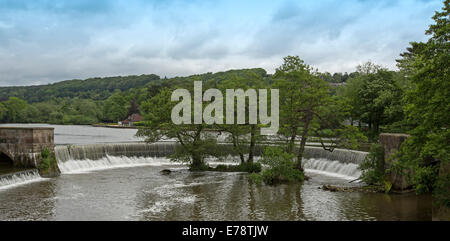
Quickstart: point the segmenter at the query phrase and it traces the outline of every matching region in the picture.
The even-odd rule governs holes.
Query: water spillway
[[[163,165],[172,164],[166,157],[174,152],[177,144],[172,142],[149,144],[141,142],[137,143],[113,143],[99,144],[71,145],[55,146],[55,152],[59,167],[62,173],[70,173],[121,167],[147,165]],[[358,166],[368,154],[365,152],[341,149],[336,149],[332,152],[327,151],[319,147],[305,147],[305,155],[304,168],[308,171],[334,175],[340,177],[351,179],[358,178],[361,173]],[[229,144],[223,144],[229,146]]]
[[[308,172],[322,174],[326,175],[333,176],[345,179],[352,180],[359,178],[361,175],[361,170],[359,170],[359,166],[355,164],[351,163],[343,163],[338,161],[334,161],[325,159],[318,159],[312,158],[314,159],[304,159],[304,169]]]
[[[55,147],[55,154],[58,161],[63,162],[70,160],[98,160],[108,156],[116,156],[139,157],[163,157],[173,153],[176,147],[176,143],[156,143],[152,144],[142,143],[110,143],[106,144],[97,144],[75,145],[63,145]]]
[[[36,169],[32,169],[28,170],[22,171],[8,174],[0,175],[0,190],[2,189],[11,187],[27,183],[43,180],[39,174],[38,170]]]
[[[59,168],[63,174],[105,169],[123,167],[149,165],[155,165],[157,166],[171,164],[168,159],[164,157],[174,152],[176,145],[175,143],[157,143],[153,144],[141,143],[115,143],[111,144],[99,144],[77,145],[55,146],[55,153]]]
[[[304,158],[309,159],[325,159],[333,161],[338,161],[342,163],[350,163],[358,165],[365,159],[368,154],[367,152],[343,149],[334,149],[333,152],[327,151],[320,147],[307,147],[309,146],[305,147],[305,151]]]

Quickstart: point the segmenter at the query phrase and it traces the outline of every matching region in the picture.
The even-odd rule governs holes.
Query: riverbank
[[[115,125],[99,124],[93,124],[90,126],[94,127],[98,127],[111,128],[128,129],[138,129],[138,127],[134,126],[127,126]]]

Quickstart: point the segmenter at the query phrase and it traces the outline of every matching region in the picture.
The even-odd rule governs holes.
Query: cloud
[[[0,86],[42,84],[69,79],[119,75],[153,73],[163,76],[176,76],[219,71],[235,68],[263,67],[270,73],[281,63],[283,55],[298,55],[322,71],[353,71],[355,66],[369,59],[391,68],[395,68],[395,59],[408,45],[408,41],[420,41],[425,39],[424,31],[431,22],[431,17],[442,5],[440,0],[427,1],[423,0],[401,1],[326,0],[318,1],[182,1],[150,1],[136,0],[126,1],[118,0],[114,1],[66,0],[61,1],[41,0],[32,1],[18,0],[0,0]]]

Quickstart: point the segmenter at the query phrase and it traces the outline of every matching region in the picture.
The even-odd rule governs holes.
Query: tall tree
[[[414,183],[419,191],[429,191],[435,189],[435,193],[443,203],[450,207],[450,176],[449,172],[450,154],[450,128],[449,124],[450,102],[450,19],[450,0],[445,0],[442,11],[436,12],[433,18],[434,22],[425,33],[431,37],[426,43],[411,43],[411,47],[403,54],[398,66],[407,73],[413,85],[406,95],[405,111],[410,123],[414,123],[415,127],[410,133],[411,137],[402,146],[399,157],[402,168],[413,169],[415,174]],[[442,173],[436,178],[439,171]],[[433,180],[428,182],[425,180]]]
[[[320,116],[319,111],[321,107],[329,102],[330,95],[329,90],[329,85],[323,80],[312,74],[312,68],[304,63],[298,56],[289,56],[284,58],[284,63],[276,70],[275,77],[275,87],[280,89],[280,120],[282,124],[280,130],[282,134],[288,137],[287,151],[294,154],[294,148],[297,135],[301,135],[300,145],[297,154],[297,169],[302,170],[302,160],[307,139],[310,134],[310,130],[314,121]]]
[[[167,139],[174,139],[178,142],[179,146],[171,157],[172,160],[189,163],[191,170],[202,170],[205,166],[205,158],[215,155],[216,139],[210,132],[205,132],[206,124],[174,124],[171,117],[171,110],[175,107],[176,103],[171,101],[172,91],[164,87],[159,93],[143,104],[142,108],[144,112],[144,126],[138,129],[137,136],[145,137],[146,142],[151,143]],[[186,113],[183,112],[183,115],[193,116],[192,112]]]
[[[121,94],[120,92],[117,92],[112,95],[105,101],[104,110],[105,116],[108,120],[113,121],[115,122],[120,121],[126,118],[127,110],[126,105],[127,103],[125,99]]]
[[[3,102],[7,110],[6,119],[7,122],[25,122],[27,118],[27,113],[26,113],[28,106],[27,102],[23,100],[16,97],[10,97],[7,101]]]
[[[264,137],[260,135],[260,131],[257,123],[251,123],[249,118],[250,108],[258,106],[258,100],[255,105],[251,106],[252,104],[249,98],[245,97],[245,119],[245,124],[239,124],[236,122],[238,114],[237,103],[238,99],[233,99],[234,111],[233,119],[235,123],[231,124],[226,124],[226,119],[224,114],[224,125],[215,125],[219,130],[227,133],[236,153],[239,155],[241,162],[253,162],[256,155],[256,146]],[[253,91],[258,99],[256,90],[264,88],[268,86],[261,75],[253,72],[249,72],[242,76],[234,75],[223,81],[217,86],[224,94],[227,89],[238,90],[243,90],[244,94],[247,90]],[[227,105],[228,97],[224,101],[224,108]],[[247,161],[243,156],[248,154]]]

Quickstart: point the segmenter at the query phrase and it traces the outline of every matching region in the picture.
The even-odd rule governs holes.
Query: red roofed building
[[[135,122],[139,122],[143,120],[142,116],[139,114],[133,114],[129,116],[126,120],[122,121],[122,125],[131,126],[133,126]]]

